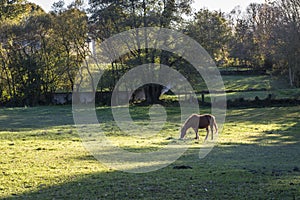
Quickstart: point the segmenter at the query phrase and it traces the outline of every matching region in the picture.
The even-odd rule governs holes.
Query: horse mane
[[[199,122],[198,118],[199,120],[199,115],[197,114],[192,114],[192,115],[188,117],[186,121],[184,123],[181,129],[181,136],[179,137],[183,138],[185,135],[187,130],[192,127],[193,128],[198,127]]]
[[[181,128],[188,128],[190,127],[185,127],[189,125],[189,121],[190,123],[192,119],[196,117],[197,117],[201,116],[197,114],[193,114],[189,116],[184,123],[183,127]]]

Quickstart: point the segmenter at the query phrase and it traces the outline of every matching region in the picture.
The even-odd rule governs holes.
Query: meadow
[[[223,130],[219,136],[218,143],[210,153],[202,160],[198,156],[201,143],[193,140],[194,134],[189,133],[187,140],[191,142],[190,149],[175,162],[164,168],[153,172],[142,174],[135,174],[117,171],[104,165],[96,160],[82,145],[81,139],[74,125],[71,106],[45,106],[29,108],[0,108],[0,199],[7,199],[246,199],[300,199],[300,134],[300,106],[294,106],[259,108],[229,109],[227,115]],[[140,144],[130,140],[115,127],[109,107],[97,107],[98,118],[107,132],[107,136],[118,140],[121,148],[131,151],[155,151],[171,140],[176,141],[181,124],[176,123],[180,115],[178,107],[167,107],[169,120],[159,135],[151,140],[142,139]],[[148,107],[131,107],[132,118],[139,123],[144,123],[148,119],[142,116],[148,111]],[[201,112],[209,112],[209,108],[201,108]],[[188,166],[187,169],[176,168],[176,166]],[[201,131],[201,139],[204,139],[205,131]]]
[[[273,99],[279,100],[286,99],[300,100],[300,88],[291,88],[287,82],[283,79],[276,78],[269,75],[247,75],[249,76],[241,75],[224,75],[222,77],[224,84],[226,92],[226,99],[232,101],[236,101],[241,99],[249,101],[253,101],[257,97],[261,100],[265,100],[271,95]],[[207,88],[204,82],[201,82],[201,84],[197,85],[197,90],[198,92],[197,97],[200,102],[202,101],[202,97],[200,93],[207,90]],[[213,93],[211,94],[205,94],[204,102],[211,102],[211,101],[223,94]],[[161,98],[168,101],[176,101],[180,97],[173,95],[163,95]],[[181,100],[182,99],[186,98],[185,94],[180,96]],[[189,98],[189,96],[186,97]]]

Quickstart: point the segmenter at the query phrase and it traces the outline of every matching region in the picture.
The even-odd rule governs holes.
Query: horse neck
[[[189,124],[187,123],[185,123],[181,130],[181,137],[184,137],[188,128],[190,128]]]
[[[191,120],[188,120],[184,125],[182,129],[186,131],[188,129],[192,127],[192,123]]]

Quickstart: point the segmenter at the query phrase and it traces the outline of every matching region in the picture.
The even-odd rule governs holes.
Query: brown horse
[[[217,135],[218,133],[218,128],[215,117],[213,115],[207,114],[204,115],[192,114],[185,122],[181,130],[181,134],[180,138],[183,139],[186,134],[186,133],[189,128],[193,128],[196,134],[196,138],[194,139],[199,139],[198,128],[203,129],[205,128],[207,132],[205,139],[206,140],[207,140],[209,133],[209,126],[211,130],[211,138],[213,141],[213,129],[215,126],[216,132]]]

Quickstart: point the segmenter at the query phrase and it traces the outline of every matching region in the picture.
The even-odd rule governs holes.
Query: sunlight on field
[[[269,76],[222,76],[226,90],[240,90],[259,89],[271,89],[271,80]]]
[[[83,147],[77,131],[72,123],[70,107],[48,107],[17,109],[0,109],[0,116],[7,116],[0,119],[0,169],[1,173],[0,180],[0,198],[13,197],[44,198],[60,198],[65,191],[69,196],[76,195],[92,195],[89,190],[100,191],[103,198],[113,197],[113,191],[107,192],[105,188],[113,187],[123,183],[119,177],[126,179],[131,187],[139,187],[139,181],[135,183],[138,179],[144,180],[151,185],[160,183],[160,187],[171,187],[173,193],[178,195],[178,185],[171,182],[171,186],[165,182],[170,179],[160,179],[172,173],[173,180],[183,180],[187,173],[189,177],[195,177],[190,181],[202,182],[217,181],[218,184],[204,186],[210,190],[215,190],[216,195],[222,193],[221,185],[225,186],[229,192],[234,189],[237,183],[242,191],[247,193],[251,192],[255,195],[263,195],[257,189],[256,183],[261,183],[263,190],[275,196],[282,190],[289,194],[290,183],[293,183],[292,189],[300,184],[297,172],[300,160],[297,156],[299,152],[299,115],[300,107],[279,107],[269,108],[228,110],[227,121],[219,137],[218,144],[210,154],[201,161],[197,157],[205,135],[205,130],[200,130],[200,141],[193,140],[195,134],[191,130],[187,135],[187,139],[183,141],[178,141],[178,134],[181,124],[175,122],[178,118],[177,108],[168,108],[170,121],[165,126],[159,134],[149,137],[131,137],[120,132],[112,121],[112,117],[108,108],[99,108],[100,118],[107,137],[123,149],[130,152],[156,152],[168,144],[180,145],[182,143],[189,146],[190,150],[183,155],[180,159],[170,166],[155,172],[149,173],[142,176],[118,172],[100,163]],[[133,118],[140,123],[144,123],[146,119],[139,117],[146,109],[133,108]],[[174,171],[173,166],[177,164],[190,165],[197,171]],[[163,164],[162,161],[157,163],[147,163],[151,165]],[[300,191],[293,190],[293,194],[298,195]],[[243,183],[251,191],[245,190]],[[140,195],[137,190],[132,195]],[[214,177],[219,173],[220,179]],[[280,181],[273,177],[281,177]],[[254,174],[261,173],[261,177]],[[97,189],[97,184],[102,187]],[[276,149],[276,155],[272,149]],[[33,123],[32,119],[37,119]],[[146,195],[151,195],[144,191]]]

